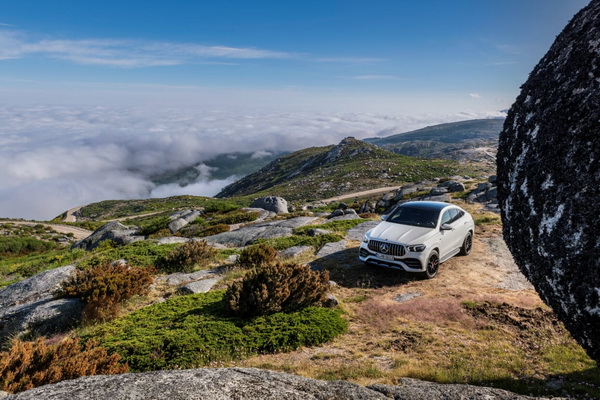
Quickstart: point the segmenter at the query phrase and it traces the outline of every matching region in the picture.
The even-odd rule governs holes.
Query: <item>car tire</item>
[[[434,278],[437,274],[439,270],[439,264],[440,266],[439,258],[439,254],[437,250],[432,250],[427,260],[426,268],[422,275],[425,279],[430,279]]]
[[[473,236],[472,232],[468,232],[468,233],[463,242],[463,244],[460,250],[459,255],[464,256],[469,255],[472,249]]]

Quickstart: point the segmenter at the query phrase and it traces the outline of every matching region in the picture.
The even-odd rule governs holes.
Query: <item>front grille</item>
[[[373,251],[384,254],[387,254],[392,256],[396,256],[400,257],[405,255],[405,250],[404,246],[399,244],[380,241],[374,240],[370,240],[368,244],[368,248]],[[382,246],[388,246],[387,251],[382,251]]]

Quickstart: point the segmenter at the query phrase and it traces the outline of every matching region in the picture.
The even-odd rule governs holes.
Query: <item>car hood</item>
[[[369,235],[371,239],[381,240],[400,243],[403,244],[421,244],[427,240],[430,237],[435,234],[435,229],[400,224],[387,222],[382,222],[372,230]]]

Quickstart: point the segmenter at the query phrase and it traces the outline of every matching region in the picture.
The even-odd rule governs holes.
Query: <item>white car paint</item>
[[[462,251],[467,254],[470,252],[475,229],[473,219],[470,214],[458,206],[441,202],[425,202],[417,201],[405,203],[396,208],[387,218],[376,227],[366,233],[360,246],[359,257],[363,262],[406,271],[423,273],[426,277],[431,278],[437,274],[437,267],[432,263],[436,255],[439,263],[443,262]],[[403,221],[398,215],[410,215],[411,212],[418,216],[414,221]],[[429,218],[419,220],[418,213],[422,213]],[[398,210],[401,208],[410,208],[410,210]],[[423,245],[421,250],[417,245]],[[419,224],[427,226],[414,226]]]

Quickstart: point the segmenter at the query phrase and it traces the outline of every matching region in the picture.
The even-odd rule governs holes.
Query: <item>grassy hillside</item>
[[[488,146],[496,149],[499,135],[504,123],[504,117],[495,119],[483,119],[463,121],[432,126],[409,132],[402,133],[380,138],[373,138],[365,139],[366,142],[371,143],[399,154],[413,156],[439,158],[457,158],[459,150]]]
[[[301,150],[279,158],[262,169],[224,188],[216,197],[276,195],[282,196],[289,200],[312,200],[381,187],[398,185],[403,183],[474,172],[473,169],[448,160],[426,160],[399,155],[370,144],[351,138],[346,138],[336,146],[316,147]]]

